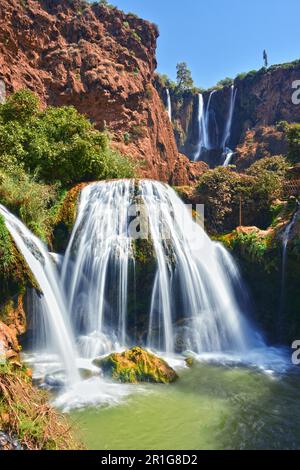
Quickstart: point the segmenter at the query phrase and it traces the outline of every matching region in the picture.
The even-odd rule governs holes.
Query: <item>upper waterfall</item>
[[[172,105],[171,101],[170,92],[168,88],[166,89],[167,101],[167,110],[170,121],[172,121]]]

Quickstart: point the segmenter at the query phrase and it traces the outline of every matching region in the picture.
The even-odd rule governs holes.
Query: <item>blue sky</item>
[[[166,74],[174,80],[176,75],[176,63],[186,61],[191,69],[196,86],[209,87],[226,76],[235,77],[238,73],[260,68],[263,64],[262,57],[263,48],[267,49],[270,64],[285,62],[300,58],[299,22],[300,18],[300,0],[137,0],[111,0],[112,3],[127,12],[131,11],[146,19],[154,22],[159,26],[160,34],[157,53],[158,65],[158,71]]]

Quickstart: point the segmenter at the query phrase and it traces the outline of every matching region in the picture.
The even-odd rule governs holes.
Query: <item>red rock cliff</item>
[[[156,63],[155,54],[158,32],[156,26],[133,15],[127,15],[117,9],[95,4],[89,5],[80,0],[1,0],[0,11],[0,79],[4,81],[8,92],[26,87],[36,92],[41,97],[43,105],[73,105],[92,120],[99,129],[107,128],[111,132],[114,145],[125,154],[129,154],[141,162],[141,174],[145,176],[163,180],[175,184],[185,184],[194,179],[204,167],[203,164],[194,164],[178,153],[171,125],[162,103],[152,83]]]

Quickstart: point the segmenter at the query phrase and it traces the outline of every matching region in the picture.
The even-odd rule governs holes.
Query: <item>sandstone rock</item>
[[[141,382],[170,383],[175,381],[178,377],[176,373],[167,363],[167,362],[151,353],[139,347],[135,347],[121,353],[113,353],[104,358],[94,359],[93,364],[101,368],[105,376],[111,377],[116,380],[123,382],[136,383]]]
[[[77,0],[44,0],[36,1],[2,0],[0,12],[0,78],[5,84],[8,93],[23,88],[28,88],[36,92],[41,98],[43,105],[73,105],[82,113],[86,114],[99,130],[108,129],[112,137],[114,145],[123,153],[131,156],[140,163],[140,172],[141,176],[159,179],[172,184],[187,184],[203,171],[201,166],[190,163],[188,159],[179,155],[174,137],[173,129],[161,100],[152,83],[156,64],[155,52],[158,33],[156,26],[132,15],[127,15],[121,11],[98,4],[89,5]]]

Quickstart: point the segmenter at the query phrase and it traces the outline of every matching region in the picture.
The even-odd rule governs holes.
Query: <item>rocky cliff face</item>
[[[237,78],[234,83],[236,91],[236,97],[230,138],[227,143],[230,148],[234,148],[248,138],[247,131],[253,129],[271,126],[283,120],[290,122],[300,122],[300,104],[293,104],[292,97],[294,92],[293,83],[300,79],[300,60],[293,63],[279,65],[246,74]],[[173,121],[174,131],[178,147],[181,152],[192,158],[196,147],[199,135],[198,126],[198,100],[195,94],[188,92],[181,96],[171,92],[171,97],[173,112]],[[217,149],[220,145],[228,117],[231,87],[227,86],[216,90],[211,98],[209,131],[213,143]],[[209,98],[210,92],[204,92],[203,97],[206,108]],[[164,99],[164,88],[157,85],[160,94]]]
[[[73,105],[92,120],[99,129],[108,128],[115,146],[122,152],[129,155],[140,161],[142,175],[178,184],[186,183],[194,179],[201,170],[201,165],[191,165],[184,156],[179,155],[174,138],[171,125],[158,94],[152,84],[153,75],[156,65],[155,52],[158,33],[156,26],[133,15],[127,15],[116,9],[97,4],[91,5],[81,0],[2,0],[0,12],[0,72],[1,90],[5,87],[8,93],[26,87],[36,92],[41,98],[44,105]]]
[[[237,146],[235,154],[232,161],[240,172],[247,168],[256,161],[262,158],[278,155],[286,155],[288,151],[288,142],[286,138],[286,132],[278,126],[261,126],[247,131],[244,136],[242,143]]]

